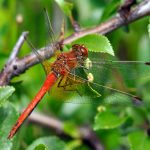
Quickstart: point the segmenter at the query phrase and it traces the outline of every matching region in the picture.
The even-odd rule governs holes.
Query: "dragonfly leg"
[[[63,87],[61,85],[62,81],[64,78],[64,77],[63,75],[58,83],[57,87],[60,88],[58,87]]]
[[[65,78],[64,76],[61,77],[60,81],[59,81],[57,86],[58,88],[64,88],[64,90],[66,90],[66,87],[69,87],[70,86],[71,87],[73,85],[72,82],[70,82],[70,79],[69,80],[67,80],[68,78]],[[65,81],[64,81],[65,80]],[[64,82],[64,83],[63,83]]]
[[[64,78],[66,77],[62,77],[59,82],[57,86],[58,87],[60,87],[64,89],[64,91],[73,91],[80,95],[81,97],[82,95],[76,87],[77,84],[82,83],[78,81],[79,82],[76,81],[74,77],[67,77],[64,82],[65,83],[62,83]]]
[[[57,87],[60,88],[64,88],[65,91],[66,87],[67,87],[71,86],[70,87],[74,84],[73,83],[68,77],[66,78],[63,76],[58,83]],[[64,80],[65,80],[65,81],[64,82]]]

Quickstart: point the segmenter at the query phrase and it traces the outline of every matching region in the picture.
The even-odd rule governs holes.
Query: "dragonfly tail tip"
[[[10,140],[15,134],[16,132],[16,130],[12,129],[9,133],[8,137],[6,138]]]
[[[8,139],[10,140],[13,136],[10,132],[7,138]]]

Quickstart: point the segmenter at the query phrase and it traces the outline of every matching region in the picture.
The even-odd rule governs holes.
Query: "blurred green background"
[[[36,65],[28,70],[20,76],[14,78],[11,82],[22,81],[21,83],[15,85],[16,92],[9,98],[9,102],[0,109],[1,122],[0,123],[0,144],[2,150],[16,149],[34,149],[35,146],[32,145],[33,141],[41,137],[46,137],[48,138],[39,139],[35,145],[43,143],[50,149],[75,149],[86,150],[90,149],[87,145],[82,143],[75,135],[80,133],[76,133],[76,127],[83,125],[88,125],[91,127],[95,126],[98,128],[95,132],[100,141],[107,150],[134,149],[138,150],[146,149],[150,149],[149,128],[150,112],[149,114],[150,106],[138,108],[123,107],[120,109],[108,106],[109,111],[104,114],[97,111],[99,105],[82,105],[54,103],[55,101],[51,101],[48,94],[43,99],[36,109],[35,111],[41,112],[44,114],[54,116],[65,122],[66,127],[65,128],[66,133],[74,138],[69,140],[68,139],[56,137],[55,132],[51,130],[32,123],[23,125],[20,131],[12,142],[6,139],[9,130],[17,118],[19,111],[23,108],[25,108],[30,101],[35,95],[40,88],[45,78],[44,72],[41,65]],[[18,38],[23,31],[29,31],[29,38],[35,46],[37,48],[43,47],[47,41],[46,28],[43,9],[45,7],[48,11],[57,38],[59,34],[62,21],[63,18],[65,18],[66,27],[65,32],[66,37],[74,32],[67,16],[63,12],[55,1],[51,0],[32,0],[28,1],[22,0],[23,1],[11,0],[0,0],[0,68],[2,69],[8,58]],[[127,32],[125,27],[120,28],[106,35],[110,41],[116,55],[122,60],[135,60],[150,61],[150,39],[148,35],[148,26],[149,18],[145,17],[127,26],[130,30]],[[72,12],[74,17],[83,28],[92,27],[97,25],[115,15],[121,2],[116,0],[70,0],[73,6]],[[148,89],[150,89],[150,78],[147,78],[137,85],[139,92],[142,88],[141,96],[150,102],[150,94]],[[94,121],[95,116],[98,118],[103,118],[104,122],[112,117],[115,125],[111,124],[111,122],[107,129],[97,126],[99,119]],[[19,53],[19,57],[23,57],[31,52],[31,50],[25,42]],[[121,120],[117,120],[117,116],[121,116]],[[44,145],[40,146],[36,149],[44,148]],[[57,143],[60,147],[56,147]]]

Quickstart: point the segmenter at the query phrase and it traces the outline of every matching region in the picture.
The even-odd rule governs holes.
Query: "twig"
[[[22,32],[22,33],[19,38],[16,44],[13,49],[8,61],[8,63],[9,63],[14,60],[17,56],[21,47],[23,44],[25,40],[25,39],[23,38],[27,36],[29,32]]]
[[[7,63],[6,63],[4,68],[3,69],[0,73],[0,86],[9,84],[9,81],[10,83],[12,73],[14,72],[15,75],[14,69],[15,70],[17,70],[17,65],[15,63],[17,59],[17,54],[18,56],[19,51],[25,40],[25,38],[28,34],[28,32],[22,32],[22,33],[19,38],[12,51],[12,53],[11,53]]]
[[[89,34],[95,33],[106,34],[122,26],[130,23],[145,16],[146,16],[150,15],[150,1],[148,0],[146,0],[141,3],[137,5],[132,9],[131,9],[130,13],[126,19],[124,19],[120,16],[117,16],[111,19],[106,22],[101,24],[98,26],[94,28],[86,29],[73,34],[65,39],[64,38],[63,44],[68,44],[76,40],[77,39]],[[0,85],[5,85],[9,84],[10,80],[15,76],[20,74],[24,72],[30,67],[38,63],[39,63],[39,61],[35,56],[34,54],[31,54],[24,57],[25,58],[18,59],[14,59],[14,61],[8,66],[6,66],[0,74]],[[53,49],[54,45],[53,43],[51,47],[50,45],[49,48],[44,47],[44,48],[39,49],[39,53],[43,58],[44,59],[49,58],[53,55],[55,50]]]
[[[80,26],[77,22],[78,21],[75,21],[74,17],[72,15],[69,17],[73,28],[75,33],[80,31],[80,29],[81,31]]]
[[[63,135],[64,137],[64,135],[69,138],[72,139],[71,135],[67,134],[64,130],[64,123],[57,119],[53,117],[47,116],[40,113],[33,112],[29,117],[28,119],[29,121],[30,122],[38,124],[41,126],[49,128],[55,130],[56,132],[59,136]],[[80,139],[93,150],[104,150],[104,148],[102,144],[101,142],[100,144],[100,140],[90,128],[86,126],[82,127],[80,127],[77,132],[80,133],[80,137],[77,137]]]
[[[90,127],[84,126],[80,128],[81,139],[83,139],[83,141],[87,144],[85,145],[89,145],[92,149],[93,150],[104,150],[104,146],[103,145],[100,141],[100,137],[99,139],[94,132]]]
[[[130,13],[131,7],[135,4],[137,4],[136,0],[125,0],[124,2],[120,7],[118,11],[121,16],[125,18],[123,19],[126,19]]]

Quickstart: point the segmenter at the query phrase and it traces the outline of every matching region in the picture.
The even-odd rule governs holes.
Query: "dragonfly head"
[[[81,58],[85,60],[88,56],[88,49],[82,44],[74,44],[72,47],[72,49],[76,54],[78,57],[83,57]]]

